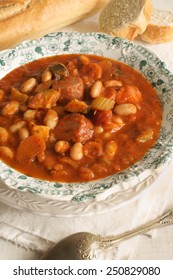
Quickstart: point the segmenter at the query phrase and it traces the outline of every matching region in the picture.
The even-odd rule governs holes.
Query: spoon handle
[[[125,233],[114,236],[101,237],[101,240],[100,240],[103,246],[107,245],[104,243],[109,243],[110,246],[115,245],[115,243],[119,243],[126,240],[139,234],[145,233],[153,229],[159,228],[164,226],[173,224],[173,210],[171,210],[164,214],[160,217],[144,225],[137,227],[136,229],[125,232]]]

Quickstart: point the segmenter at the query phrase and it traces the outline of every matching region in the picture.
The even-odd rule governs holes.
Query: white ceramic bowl
[[[128,202],[148,188],[158,175],[169,163],[173,154],[173,97],[172,93],[173,87],[173,76],[166,67],[166,65],[154,54],[143,47],[124,39],[116,38],[100,33],[67,33],[59,32],[49,34],[38,40],[26,41],[12,49],[0,52],[0,79],[13,69],[21,65],[39,58],[58,54],[73,53],[85,53],[98,55],[111,58],[126,63],[140,72],[147,78],[156,89],[162,103],[163,109],[163,123],[160,135],[156,145],[139,161],[124,171],[112,176],[96,181],[85,183],[70,183],[50,182],[32,178],[17,172],[0,161],[0,200],[16,208],[23,209],[46,215],[63,216],[86,215],[91,214],[97,211],[102,212],[112,208],[119,207]]]

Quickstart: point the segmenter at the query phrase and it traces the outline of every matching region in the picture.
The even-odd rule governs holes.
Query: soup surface
[[[32,62],[15,69],[0,80],[0,159],[15,169],[29,176],[51,181],[70,182],[78,182],[96,180],[119,172],[127,168],[143,157],[148,150],[154,145],[158,137],[162,120],[162,110],[160,100],[156,92],[145,78],[139,73],[127,65],[107,58],[91,55],[70,54],[43,58]]]

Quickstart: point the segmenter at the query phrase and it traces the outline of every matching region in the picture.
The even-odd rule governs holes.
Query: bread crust
[[[10,5],[21,4],[25,4],[26,0],[0,0],[0,7],[5,7]]]
[[[159,10],[154,10],[153,12],[153,16],[151,21],[148,25],[144,33],[140,36],[142,40],[146,41],[147,42],[155,44],[168,42],[173,41],[173,14],[171,11]]]
[[[151,18],[153,8],[152,4],[152,0],[146,0],[142,10],[140,12],[138,16],[133,22],[129,22],[123,25],[119,26],[115,27],[117,28],[111,28],[113,29],[106,32],[112,36],[115,36],[125,38],[131,40],[135,39],[138,35],[144,32]],[[106,31],[102,29],[103,23],[101,17],[99,20],[100,31],[104,32]],[[120,15],[121,17],[121,12]]]
[[[0,0],[0,21],[2,21],[11,17],[21,12],[27,8],[31,2],[31,0]]]
[[[109,0],[89,0],[85,1],[77,0],[31,0],[24,10],[19,11],[13,15],[5,19],[0,21],[0,28],[1,32],[0,37],[0,50],[13,47],[25,40],[38,38],[50,32],[54,32],[83,18],[91,13],[101,8],[109,2]],[[29,1],[27,0],[18,0],[19,4],[23,4],[23,1]],[[12,1],[8,0],[9,4],[16,1],[10,0]],[[0,4],[3,4],[3,0],[1,0]]]
[[[149,24],[147,27],[146,31],[140,36],[142,40],[147,42],[150,43],[155,44],[164,43],[168,42],[173,41],[173,27],[169,26],[165,26],[159,27],[161,26],[151,25]]]

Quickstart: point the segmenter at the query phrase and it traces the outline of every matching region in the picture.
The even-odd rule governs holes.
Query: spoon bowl
[[[94,252],[97,248],[98,250],[99,242],[98,236],[88,232],[80,232],[73,234],[63,239],[55,245],[49,249],[48,250],[41,258],[42,259],[57,260],[79,260],[90,259],[94,259]]]
[[[107,249],[113,248],[117,247],[119,243],[135,236],[142,233],[145,233],[150,230],[173,224],[173,209],[160,217],[145,225],[140,226],[137,228],[116,236],[112,236],[102,237],[103,236],[93,234],[89,232],[79,232],[68,236],[60,241],[51,248],[47,249],[49,250],[43,254],[41,258],[43,260],[91,260],[102,259]]]

